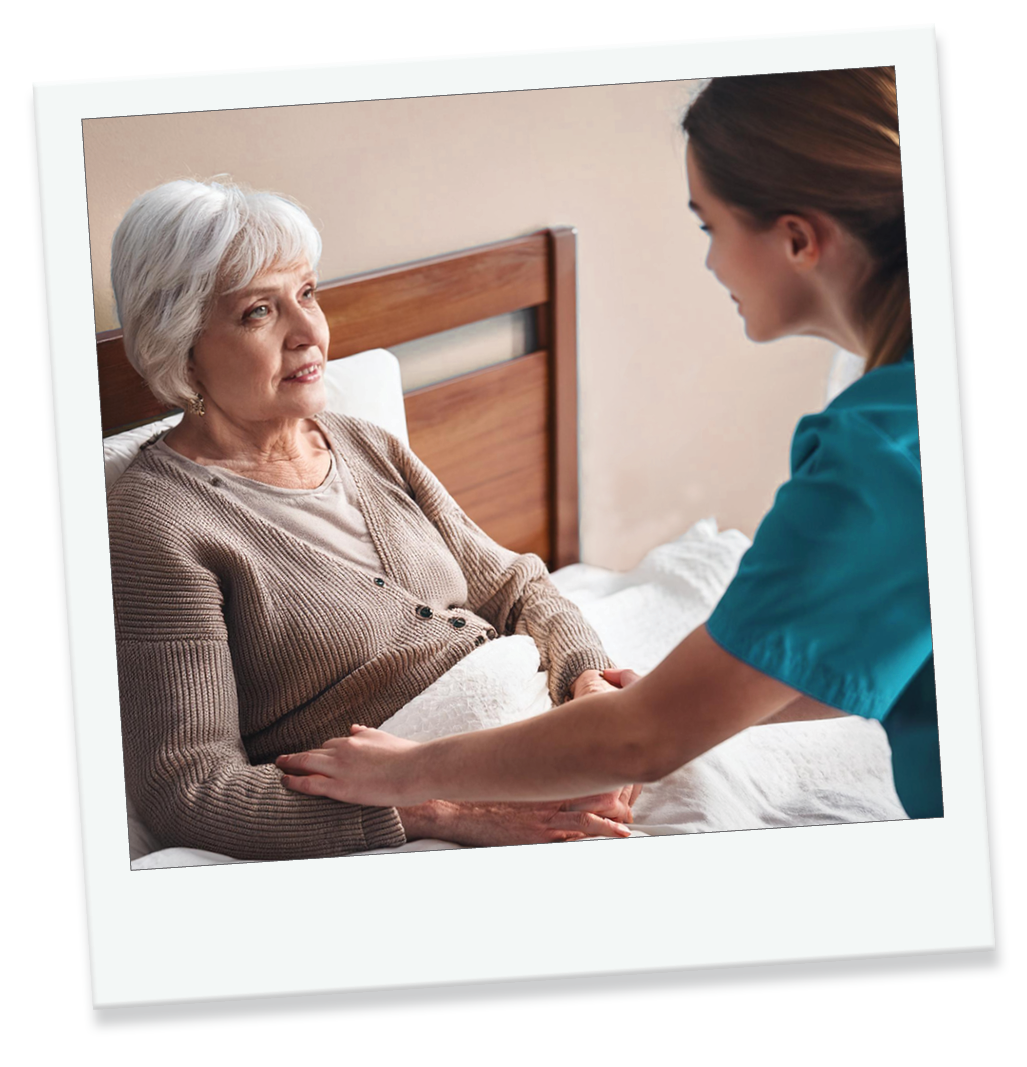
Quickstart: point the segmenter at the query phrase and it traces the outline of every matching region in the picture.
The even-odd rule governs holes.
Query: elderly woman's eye
[[[317,291],[315,285],[309,285],[304,291],[303,295],[305,299],[316,299]]]
[[[247,311],[243,316],[243,320],[258,319],[266,318],[270,311],[268,305],[259,305]]]

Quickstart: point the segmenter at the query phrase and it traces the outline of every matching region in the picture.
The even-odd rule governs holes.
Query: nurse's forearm
[[[650,751],[659,744],[651,735],[651,716],[642,713],[632,690],[618,690],[585,696],[530,720],[490,730],[444,738],[417,746],[404,760],[404,776],[412,798],[444,797],[449,800],[555,800],[610,791],[632,783],[652,780]]]
[[[453,800],[532,800],[559,799],[608,791],[626,784],[655,781],[741,730],[777,713],[798,696],[794,690],[759,672],[722,650],[701,627],[682,642],[657,668],[628,689],[586,696],[538,717],[497,729],[440,739],[414,749],[404,759],[404,777],[418,800],[438,796]]]
[[[722,650],[702,628],[689,635],[655,670],[628,688],[582,697],[536,718],[496,729],[444,738],[421,746],[354,724],[351,737],[328,740],[323,748],[277,758],[287,788],[351,803],[409,806],[432,800],[477,801],[561,800],[612,791],[624,785],[657,780],[736,733],[780,711],[798,695],[796,691],[754,669]]]

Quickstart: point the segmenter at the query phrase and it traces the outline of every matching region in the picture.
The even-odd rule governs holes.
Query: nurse
[[[802,418],[793,437],[790,479],[782,486],[730,585],[711,617],[644,678],[629,671],[606,671],[611,688],[515,725],[418,744],[354,725],[351,737],[331,739],[320,749],[278,758],[287,788],[369,805],[410,805],[433,799],[514,801],[578,797],[659,779],[745,728],[763,723],[851,714],[881,720],[890,740],[896,790],[910,818],[942,817],[943,812],[894,68],[875,68],[712,79],[694,99],[683,121],[691,209],[711,240],[706,265],[729,292],[753,342],[803,334],[824,338],[865,358],[865,374],[818,414]]]

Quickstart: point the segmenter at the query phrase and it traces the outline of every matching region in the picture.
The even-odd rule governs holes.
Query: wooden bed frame
[[[579,560],[577,449],[575,230],[563,227],[343,279],[319,286],[319,300],[331,328],[330,360],[375,348],[388,347],[500,315],[530,309],[534,311],[538,350],[507,361],[406,393],[405,403],[410,445],[475,521],[499,543],[517,552],[537,552],[552,570]],[[126,359],[120,329],[96,335],[104,436],[172,414],[155,399]]]

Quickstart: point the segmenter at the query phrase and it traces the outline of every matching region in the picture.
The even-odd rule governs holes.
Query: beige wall
[[[578,229],[582,548],[585,561],[618,568],[630,567],[647,550],[708,514],[751,535],[788,470],[788,445],[797,417],[822,405],[830,347],[808,338],[759,347],[747,341],[733,303],[704,267],[706,240],[687,209],[682,137],[676,125],[691,83],[660,83],[95,120],[83,124],[98,330],[116,325],[108,278],[110,241],[119,217],[137,194],[167,179],[225,174],[249,185],[287,193],[304,205],[324,235],[321,277],[328,279],[562,224]]]

